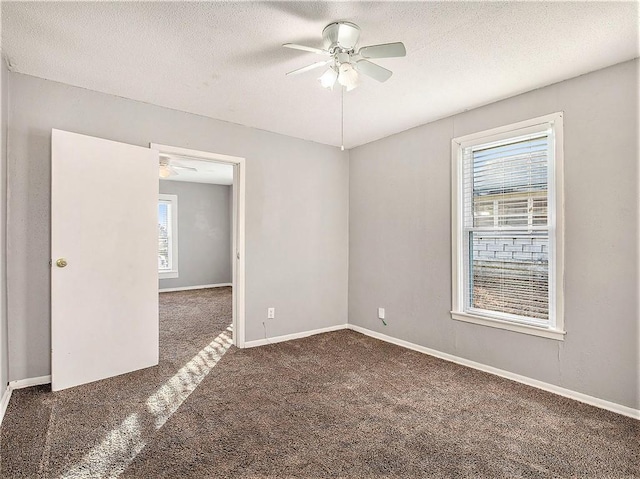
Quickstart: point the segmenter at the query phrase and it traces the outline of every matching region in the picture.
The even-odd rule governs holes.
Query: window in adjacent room
[[[159,279],[178,278],[178,240],[177,217],[178,213],[177,206],[177,195],[160,194],[158,205],[158,263]]]
[[[454,319],[558,339],[563,339],[562,259],[562,114],[560,113],[454,139],[452,145],[453,175],[453,232],[453,284],[452,315]]]

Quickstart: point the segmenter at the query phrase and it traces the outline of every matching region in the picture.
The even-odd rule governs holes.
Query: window
[[[160,194],[159,196],[158,209],[158,263],[159,279],[178,278],[178,252],[177,203],[177,195]]]
[[[453,277],[452,318],[456,319],[560,340],[564,338],[562,298],[562,114],[558,113],[512,125],[454,139],[452,143],[453,181],[452,213]]]

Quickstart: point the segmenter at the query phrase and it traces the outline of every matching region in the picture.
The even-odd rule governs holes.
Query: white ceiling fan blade
[[[171,174],[178,174],[174,168],[187,169],[195,171],[199,171],[195,168],[182,165],[172,160],[170,156],[160,154],[160,168],[163,168],[170,172],[174,172]]]
[[[326,60],[328,61],[317,62],[307,66],[286,73],[286,75],[299,74],[317,68],[324,66],[331,62],[333,60]]]
[[[380,66],[366,60],[361,60],[355,63],[357,70],[362,73],[373,78],[379,82],[383,82],[387,80],[392,76],[392,72]]]
[[[404,44],[400,42],[394,42],[396,43],[391,43],[367,46],[360,48],[358,54],[365,58],[383,58],[402,57],[406,56],[406,50]]]
[[[184,166],[178,165],[179,164],[175,164],[171,167],[176,168],[190,170],[194,171],[198,171],[197,168]]]
[[[293,49],[305,51],[323,55],[329,55],[329,51],[311,47],[291,43],[287,43],[282,45],[283,47]]]
[[[169,166],[170,177],[171,176],[178,176],[179,174],[174,168],[173,166]]]

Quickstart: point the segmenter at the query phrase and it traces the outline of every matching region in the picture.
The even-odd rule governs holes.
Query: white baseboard
[[[0,425],[1,425],[11,397],[13,390],[19,389],[51,383],[51,375],[24,379],[9,382],[8,386],[0,401]]]
[[[297,339],[306,337],[322,333],[340,330],[349,328],[347,324],[340,324],[342,325],[337,325],[313,330],[296,333],[274,337],[264,339],[249,341],[245,342],[244,348],[250,348]]]
[[[11,387],[7,387],[7,388],[2,396],[0,400],[0,425],[1,425],[6,411],[7,409],[12,392],[12,388]]]
[[[636,419],[640,419],[640,410],[601,399],[534,379],[463,358],[415,344],[380,333],[358,326],[351,324],[347,324],[349,329],[380,340],[394,344],[452,362],[479,370],[540,389],[553,393],[626,416]]]
[[[184,287],[166,288],[159,289],[159,292],[172,292],[183,291],[203,289],[213,288],[224,287],[232,286],[232,283],[218,283],[220,284],[215,284],[201,285]]]
[[[249,341],[245,343],[245,348],[255,347],[302,338],[322,333],[346,329],[350,329],[370,337],[377,339],[455,363],[492,374],[588,404],[603,409],[636,419],[640,419],[640,410],[598,398],[514,373],[422,346],[399,339],[352,324],[342,324],[323,328],[280,336],[264,339]],[[10,382],[8,387],[0,401],[0,425],[4,416],[13,390],[34,386],[51,383],[51,375],[19,380]]]
[[[47,376],[36,377],[13,381],[9,382],[9,388],[13,390],[18,389],[46,384],[51,384],[51,375],[45,375]]]

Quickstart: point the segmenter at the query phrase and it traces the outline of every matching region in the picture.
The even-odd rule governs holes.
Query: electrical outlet
[[[275,317],[275,308],[271,307],[269,307],[267,313],[267,319],[274,319]]]
[[[385,309],[383,308],[378,308],[378,318],[381,319],[385,319]]]

